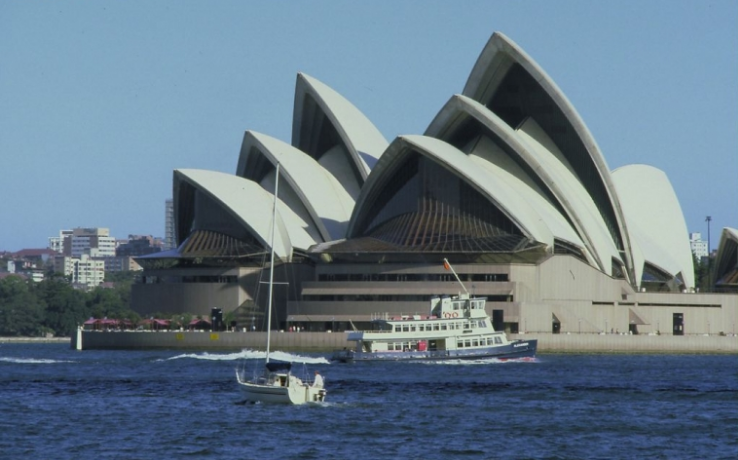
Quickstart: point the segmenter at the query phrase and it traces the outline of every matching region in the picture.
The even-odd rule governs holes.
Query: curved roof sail
[[[503,239],[515,245],[537,242],[553,248],[553,235],[536,211],[508,182],[509,178],[500,169],[485,170],[465,154],[449,144],[435,138],[414,135],[398,137],[390,146],[379,161],[364,187],[355,207],[348,233],[349,238],[372,236],[403,246],[419,246],[432,247],[431,251],[474,251],[474,245],[465,246],[462,241],[484,241],[475,248],[479,251],[511,250],[515,248],[494,247]]]
[[[311,156],[328,170],[345,186],[348,193],[355,198],[366,178],[388,144],[386,140],[366,116],[340,94],[318,80],[302,73],[298,72],[295,93],[292,134],[292,145]]]
[[[256,183],[233,175],[214,171],[190,169],[174,170],[175,229],[178,244],[183,243],[188,236],[197,231],[207,231],[225,235],[238,240],[254,240],[269,251],[272,221],[273,195]],[[306,224],[280,200],[277,204],[277,230],[274,243],[275,255],[283,261],[291,261],[293,248],[306,249],[317,242],[304,229]]]
[[[247,131],[244,136],[236,174],[241,177],[260,183],[268,191],[273,192],[274,170],[278,162],[282,165],[279,198],[313,228],[306,230],[318,241],[328,241],[344,238],[353,207],[354,201],[337,179],[314,159],[291,145],[269,136],[251,131]]]
[[[734,291],[738,289],[738,230],[726,227],[722,231],[717,253],[715,267],[715,285],[718,289],[722,289]]]
[[[612,257],[620,257],[607,233],[607,228],[593,209],[595,205],[590,201],[587,209],[586,191],[577,186],[578,182],[565,167],[560,167],[553,153],[541,148],[536,142],[530,143],[525,135],[513,129],[499,117],[478,102],[462,95],[455,95],[447,102],[428,127],[426,134],[446,141],[487,165],[495,165],[506,170],[520,181],[518,189],[529,196],[527,200],[532,204],[536,202],[541,216],[548,216],[547,223],[558,239],[566,241],[579,247],[586,258],[600,269],[609,273]]]
[[[661,267],[675,277],[680,272],[686,289],[695,287],[693,260],[686,223],[676,195],[666,175],[661,170],[647,165],[629,165],[617,169],[612,172],[613,181],[617,189],[624,214],[629,223],[631,238],[638,250],[634,250],[635,269],[639,288],[646,263]]]
[[[547,74],[516,44],[502,34],[495,32],[477,60],[464,88],[463,94],[482,103],[514,129],[524,131],[532,127],[540,127],[529,134],[545,134],[544,139],[537,139],[540,144],[549,143],[555,145],[556,149],[546,148],[560,156],[559,163],[566,166],[592,199],[596,212],[600,215],[621,258],[625,262],[629,275],[633,273],[631,249],[626,225],[607,165],[593,137],[570,102]]]

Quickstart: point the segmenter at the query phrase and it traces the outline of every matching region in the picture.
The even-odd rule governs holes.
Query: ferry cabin
[[[504,332],[496,332],[485,310],[485,298],[471,298],[467,295],[456,298],[431,298],[431,310],[429,316],[411,315],[390,318],[386,316],[374,318],[375,330],[349,334],[348,340],[357,340],[357,351],[370,352],[406,352],[410,351],[427,352],[479,349],[505,345],[509,343]]]

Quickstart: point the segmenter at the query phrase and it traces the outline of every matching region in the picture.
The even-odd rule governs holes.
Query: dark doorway
[[[632,322],[629,326],[629,332],[633,335],[638,335],[638,331],[637,324],[632,324]]]
[[[220,331],[224,330],[223,325],[223,313],[221,308],[211,308],[211,327],[212,331]]]
[[[673,335],[677,335],[681,336],[684,335],[684,324],[683,313],[673,313]]]
[[[559,334],[561,329],[561,323],[557,321],[553,321],[552,324],[552,333],[555,334]]]
[[[500,310],[496,309],[492,311],[492,324],[495,331],[502,331],[504,328],[504,310],[498,309]]]

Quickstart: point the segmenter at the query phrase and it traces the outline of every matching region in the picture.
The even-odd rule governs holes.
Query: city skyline
[[[462,6],[441,2],[384,5],[326,2],[289,5],[222,3],[216,6],[187,2],[98,2],[30,3],[10,1],[0,5],[0,58],[7,64],[0,78],[0,151],[4,174],[0,185],[1,201],[0,252],[43,247],[61,228],[108,227],[116,234],[165,235],[164,202],[171,197],[173,169],[198,168],[233,173],[244,130],[252,129],[290,142],[294,85],[297,72],[306,72],[334,88],[366,115],[389,141],[402,134],[422,132],[450,96],[460,92],[478,53],[494,31],[504,32],[542,65],[581,114],[612,170],[627,164],[644,163],[665,171],[677,195],[690,232],[699,232],[708,240],[706,216],[711,216],[709,241],[715,250],[723,227],[738,227],[738,194],[735,190],[738,143],[738,58],[730,45],[738,42],[737,3],[723,0],[706,5],[693,2],[548,3],[466,2]]]

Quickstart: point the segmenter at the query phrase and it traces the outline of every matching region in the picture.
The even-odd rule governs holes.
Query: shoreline
[[[511,334],[511,339],[524,340],[528,337],[538,339],[538,354],[686,354],[699,355],[738,354],[738,336],[677,336],[573,335],[529,334]],[[102,332],[84,331],[81,337],[83,345],[81,350],[129,350],[158,349],[181,350],[237,350],[262,348],[265,333],[175,331],[169,332]],[[351,345],[342,333],[307,333],[281,333],[272,336],[272,347],[287,351],[330,353],[335,350]],[[0,344],[69,344],[70,348],[75,349],[77,340],[73,337],[0,337]]]
[[[0,344],[7,343],[63,343],[67,342],[71,343],[71,337],[48,337],[50,338],[42,337],[0,337]]]

